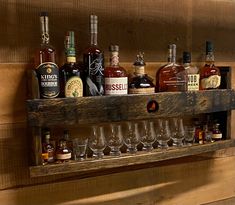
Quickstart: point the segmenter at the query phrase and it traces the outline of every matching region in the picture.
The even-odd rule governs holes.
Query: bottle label
[[[81,78],[77,76],[74,76],[70,78],[69,79],[66,83],[65,88],[65,97],[82,97],[83,95],[83,84]]]
[[[56,154],[56,159],[60,160],[64,160],[71,159],[71,153],[67,153],[65,154]]]
[[[212,135],[213,139],[222,139],[222,133],[216,133],[218,134],[214,134]]]
[[[129,88],[129,94],[148,94],[155,93],[155,88]]]
[[[88,55],[88,57],[84,57],[88,59],[88,68],[86,80],[86,95],[91,96],[96,96],[103,95],[104,93],[104,77],[103,73],[104,69],[103,60],[103,53],[99,54]]]
[[[124,94],[128,94],[128,78],[126,77],[114,77],[110,78],[106,77],[105,80],[105,95],[115,95]]]
[[[202,89],[217,88],[220,86],[221,80],[221,76],[217,75],[212,75],[207,78],[205,78],[201,79],[201,85]]]
[[[36,68],[36,70],[39,82],[39,88],[41,97],[46,98],[54,98],[58,96],[60,91],[59,80],[59,71],[58,66],[54,63],[50,62],[46,62],[41,64]]]
[[[188,91],[198,91],[199,89],[199,83],[200,75],[198,74],[189,74],[188,77]]]

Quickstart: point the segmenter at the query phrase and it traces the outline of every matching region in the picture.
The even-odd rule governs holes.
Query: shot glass
[[[86,152],[88,141],[88,139],[86,138],[76,138],[74,139],[73,140],[73,150],[74,160],[81,161],[85,160],[86,158]]]

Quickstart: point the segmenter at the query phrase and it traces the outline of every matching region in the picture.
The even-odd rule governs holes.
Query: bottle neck
[[[91,33],[91,45],[96,46],[97,46],[97,33]]]
[[[42,16],[40,17],[41,27],[41,38],[42,44],[49,44],[49,27],[48,25],[49,21],[48,16]]]
[[[97,42],[98,26],[98,17],[94,15],[91,15],[90,20],[90,27],[91,41],[91,45],[97,46]]]
[[[115,67],[115,66],[119,66],[119,53],[117,51],[113,51],[112,53],[111,51],[110,60],[110,66]]]
[[[168,63],[175,63],[176,61],[176,50],[175,46],[170,46],[168,50]]]
[[[141,65],[143,66],[135,66],[135,73],[133,74],[140,76],[145,75],[145,66]]]
[[[212,52],[207,52],[206,57],[206,61],[205,59],[206,63],[207,64],[214,64],[214,53]]]

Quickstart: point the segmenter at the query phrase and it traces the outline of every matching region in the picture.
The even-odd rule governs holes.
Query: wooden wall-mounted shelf
[[[214,90],[191,92],[175,92],[150,94],[136,95],[105,96],[95,97],[64,98],[58,99],[43,99],[29,100],[27,101],[28,115],[28,122],[29,126],[45,126],[62,125],[85,124],[108,122],[113,122],[131,120],[137,120],[162,117],[172,117],[182,115],[192,115],[202,113],[207,113],[230,110],[235,108],[235,91],[230,89],[217,89],[219,90]],[[152,100],[155,100],[158,104],[159,108],[158,111],[149,113],[147,110],[147,103]]]
[[[30,166],[30,176],[33,177],[46,176],[58,174],[72,173],[75,172],[80,173],[78,172],[92,171],[96,171],[105,169],[116,168],[124,167],[134,165],[138,165],[166,160],[173,159],[210,152],[235,146],[235,140],[222,140],[224,141],[215,142],[202,145],[194,145],[189,147],[175,148],[171,147],[167,150],[154,149],[152,152],[147,152],[141,151],[136,154],[132,155],[128,154],[124,154],[120,157],[116,157],[105,156],[104,159],[98,160],[94,160],[90,159],[80,162],[73,161],[61,164],[44,165],[36,166]]]
[[[79,162],[71,161],[70,163],[47,165],[43,166],[41,162],[41,128],[47,126],[54,126],[58,125],[62,126],[111,122],[148,119],[164,117],[184,116],[186,115],[190,116],[202,113],[210,113],[222,111],[229,111],[235,108],[235,91],[230,89],[220,89],[216,90],[191,92],[158,93],[154,94],[132,95],[92,97],[71,98],[57,99],[36,99],[27,101],[28,115],[28,123],[32,131],[32,164],[36,166],[30,166],[30,175],[33,177],[76,172],[80,172],[122,167],[150,163],[159,161],[200,154],[230,147],[235,146],[235,141],[226,135],[226,140],[202,145],[194,145],[191,147],[177,148],[171,148],[165,152],[155,148],[153,152],[147,153],[142,151],[135,155],[125,154],[118,158],[113,158],[108,156],[101,160],[93,160],[89,159],[83,162]],[[148,112],[147,105],[151,100],[157,102],[158,108],[156,112]]]

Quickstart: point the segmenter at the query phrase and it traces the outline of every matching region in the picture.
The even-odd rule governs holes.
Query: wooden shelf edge
[[[58,174],[75,173],[90,171],[97,171],[112,168],[118,168],[127,166],[144,164],[166,160],[195,155],[227,148],[235,146],[235,142],[234,138],[229,140],[225,140],[208,144],[200,145],[194,145],[190,147],[176,148],[171,148],[166,151],[162,151],[158,149],[154,149],[153,151],[149,153],[143,152],[139,152],[135,155],[123,154],[123,156],[115,158],[108,156],[101,160],[91,160],[91,159],[81,162],[72,162],[61,164],[44,165],[36,166],[30,166],[30,177],[36,177],[53,175]]]

